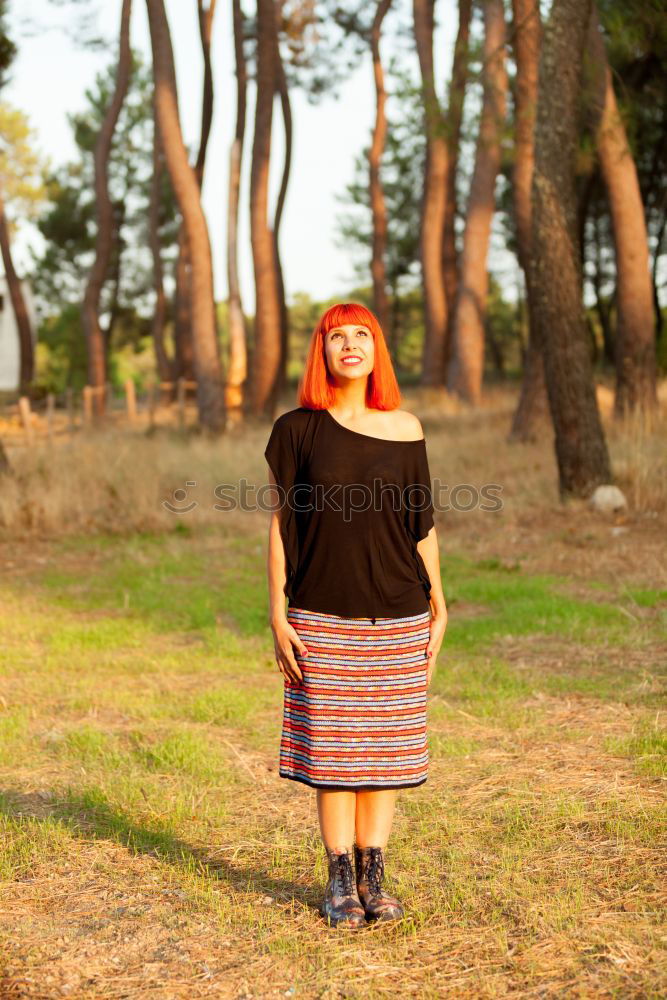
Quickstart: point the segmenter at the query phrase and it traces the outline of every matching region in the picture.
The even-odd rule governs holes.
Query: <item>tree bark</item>
[[[3,443],[0,439],[0,475],[10,474],[11,468]]]
[[[443,240],[449,164],[447,142],[442,114],[435,87],[433,56],[434,0],[413,0],[414,32],[421,73],[426,135],[426,152],[424,185],[421,202],[420,247],[424,301],[425,330],[421,381],[423,385],[442,386],[446,346],[447,322],[447,300],[442,265]]]
[[[95,145],[94,162],[97,227],[94,262],[89,275],[82,304],[82,322],[87,348],[88,384],[96,390],[93,394],[93,412],[98,418],[105,412],[106,356],[105,338],[101,327],[99,314],[101,293],[106,279],[116,231],[113,206],[108,189],[108,166],[115,128],[126,96],[131,72],[132,60],[130,45],[131,0],[123,0],[121,15],[119,54],[114,94],[106,113]]]
[[[611,317],[614,306],[614,301],[616,294],[615,289],[608,303],[604,301],[602,295],[602,280],[603,282],[601,243],[602,237],[600,231],[600,213],[596,211],[593,218],[594,244],[594,256],[592,272],[589,277],[596,297],[596,307],[603,340],[603,354],[606,362],[613,368],[615,363],[614,353],[615,351]]]
[[[658,267],[662,252],[662,246],[667,226],[667,213],[663,215],[658,232],[655,238],[655,243],[653,255],[653,261],[651,273],[654,310],[656,321],[656,328],[655,333],[657,345],[662,337],[664,322],[658,292]]]
[[[529,265],[531,230],[531,190],[534,165],[534,135],[538,90],[538,76],[541,28],[538,0],[513,0],[513,43],[516,67],[514,197],[519,262],[523,271],[527,287],[530,273]],[[529,339],[519,400],[515,411],[509,436],[510,440],[528,441],[535,439],[538,424],[549,418],[542,350],[536,325],[531,322],[529,313]]]
[[[187,237],[184,223],[179,227],[178,242],[178,249],[175,272],[174,321],[175,376],[194,381],[195,375],[192,330],[190,263],[187,246]]]
[[[211,54],[211,45],[213,21],[216,7],[216,0],[209,0],[208,8],[204,8],[203,0],[197,0],[200,35],[204,65],[204,73],[201,128],[199,149],[195,168],[198,184],[202,187],[208,145],[212,123],[214,96]]]
[[[242,418],[243,385],[247,376],[247,344],[238,271],[238,213],[239,207],[242,153],[245,130],[247,74],[243,44],[243,18],[240,0],[233,0],[233,19],[237,96],[235,136],[230,150],[230,165],[228,198],[227,267],[229,293],[228,306],[229,338],[229,358],[226,391],[226,403],[230,424],[237,424]]]
[[[386,274],[385,259],[387,243],[387,214],[380,172],[387,130],[387,125],[385,108],[386,100],[383,69],[380,52],[380,39],[383,21],[391,5],[392,0],[379,0],[371,28],[371,49],[376,98],[376,113],[371,145],[369,151],[369,189],[372,218],[372,246],[371,267],[374,310],[388,343],[391,343],[390,316],[389,304],[386,287]]]
[[[617,285],[616,294],[617,326],[615,344],[616,384],[614,413],[617,418],[636,411],[654,412],[657,407],[656,378],[655,323],[646,221],[636,168],[621,115],[618,108],[595,3],[593,3],[589,47],[604,75],[604,93],[602,114],[596,138],[601,171],[609,201],[616,255]]]
[[[448,123],[448,165],[442,255],[442,265],[447,305],[447,332],[442,376],[444,380],[451,353],[452,333],[458,283],[458,257],[455,225],[457,214],[456,181],[464,102],[468,76],[469,54],[469,35],[472,10],[472,0],[459,0],[459,23],[454,52],[447,119]]]
[[[224,395],[214,307],[211,248],[196,175],[189,161],[180,126],[172,45],[163,0],[147,0],[153,59],[157,116],[168,171],[184,222],[191,265],[191,303],[194,362],[197,381],[197,400],[200,423],[208,432],[217,433],[224,429]]]
[[[273,417],[277,402],[276,393],[281,356],[280,313],[279,285],[273,236],[268,223],[268,194],[273,102],[277,79],[274,0],[257,0],[257,91],[251,173],[250,208],[251,236],[256,296],[254,349],[250,383],[249,406],[253,414]]]
[[[539,71],[538,105],[535,135],[535,163],[532,185],[532,223],[529,284],[532,321],[538,325],[543,348],[547,391],[554,428],[560,499],[569,495],[587,496],[596,485],[611,481],[610,463],[596,401],[588,336],[583,314],[581,265],[577,239],[577,209],[575,179],[575,160],[578,136],[578,105],[582,76],[582,60],[592,0],[555,0],[544,32]]]
[[[8,288],[18,332],[20,353],[19,374],[19,395],[28,395],[30,386],[34,376],[34,349],[33,332],[27,307],[20,282],[13,263],[9,230],[2,196],[0,193],[0,247]]]
[[[476,405],[480,402],[484,360],[484,328],[488,291],[487,259],[491,227],[495,206],[495,184],[501,161],[501,133],[506,111],[507,75],[505,65],[505,24],[502,0],[485,0],[484,7],[485,30],[483,83],[484,94],[473,175],[471,184],[463,243],[460,283],[458,291],[453,331],[452,358],[447,374],[448,388],[467,402]]]
[[[178,244],[178,257],[176,265],[176,285],[174,299],[174,336],[176,347],[176,376],[190,380],[194,378],[194,358],[192,342],[191,299],[191,267],[184,223],[181,223]],[[197,11],[204,68],[200,143],[195,168],[198,185],[202,187],[208,145],[212,123],[214,96],[211,54],[211,44],[213,20],[215,12],[216,0],[210,0],[208,8],[204,7],[203,0],[197,0]]]
[[[287,378],[288,346],[288,337],[289,323],[283,272],[279,244],[279,234],[291,168],[292,150],[292,117],[288,86],[279,46],[279,17],[282,5],[276,2],[275,11],[276,15],[275,50],[277,90],[280,97],[285,136],[285,155],[280,189],[278,196],[274,220],[273,237],[277,276],[280,317],[280,360],[274,393],[276,399],[280,398],[285,387]]]
[[[110,301],[108,307],[108,322],[103,332],[105,355],[105,369],[108,373],[111,360],[113,330],[121,312],[120,303],[120,292],[122,276],[122,252],[120,242],[120,234],[126,218],[126,207],[124,203],[114,205],[114,226],[113,231],[115,236],[112,247],[112,252],[109,264],[109,272],[108,279],[111,290]]]
[[[153,280],[156,298],[152,322],[152,337],[157,369],[161,382],[170,384],[174,379],[173,366],[165,347],[164,336],[167,308],[159,232],[160,221],[161,190],[163,170],[163,151],[161,145],[156,113],[154,108],[153,163],[153,170],[151,181],[149,215],[149,239],[153,262]]]

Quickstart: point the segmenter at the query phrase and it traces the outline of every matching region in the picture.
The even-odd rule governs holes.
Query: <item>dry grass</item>
[[[67,430],[65,417],[60,415],[50,440],[36,416],[36,442],[29,448],[17,420],[0,422],[0,435],[6,446],[14,474],[3,479],[0,495],[0,537],[61,537],[63,533],[155,531],[169,530],[178,518],[191,525],[217,524],[234,519],[234,530],[242,530],[251,521],[246,510],[216,511],[216,486],[233,483],[240,501],[240,480],[258,488],[265,483],[264,449],[270,428],[267,422],[256,422],[250,427],[235,429],[216,441],[207,440],[191,429],[196,416],[191,409],[186,433],[176,430],[173,412],[160,410],[156,426],[150,431],[145,414],[136,426],[128,426],[119,412],[114,414],[106,431]],[[559,504],[551,427],[544,426],[536,443],[518,444],[506,441],[517,396],[508,388],[490,388],[482,408],[473,411],[462,408],[446,395],[428,390],[406,391],[404,405],[421,415],[427,437],[432,476],[439,493],[446,526],[464,518],[467,530],[477,533],[480,517],[486,522],[500,519],[475,507],[469,511],[445,510],[455,484],[470,484],[479,491],[484,484],[498,484],[506,513],[502,520],[531,518],[538,524],[563,514],[586,520],[589,511],[584,500]],[[616,480],[626,494],[629,505],[628,519],[639,531],[667,511],[667,379],[660,384],[661,408],[651,428],[637,418],[615,423],[610,412],[609,391],[600,385],[598,393]],[[194,482],[182,506],[194,499],[199,506],[190,514],[177,515],[164,508],[162,501],[173,502],[173,493],[189,482]],[[459,497],[466,504],[469,495]]]
[[[316,912],[326,874],[313,791],[276,775],[282,694],[265,619],[265,518],[260,512],[213,512],[203,500],[214,483],[263,476],[264,426],[219,442],[124,433],[60,443],[43,459],[14,445],[11,455],[21,487],[1,501],[7,540],[0,562],[0,996],[34,998],[365,997],[657,997],[667,994],[665,749],[665,652],[664,484],[638,473],[631,508],[622,518],[599,518],[581,504],[557,505],[553,458],[543,446],[505,444],[512,400],[501,393],[478,416],[451,413],[437,426],[427,398],[413,408],[423,416],[433,474],[446,482],[501,482],[505,504],[497,513],[443,511],[437,517],[451,622],[429,695],[430,774],[424,786],[400,793],[387,859],[388,885],[406,902],[406,920],[353,935],[328,930]],[[198,481],[200,506],[189,515],[167,514],[158,501],[189,478]],[[629,445],[609,434],[617,457]]]

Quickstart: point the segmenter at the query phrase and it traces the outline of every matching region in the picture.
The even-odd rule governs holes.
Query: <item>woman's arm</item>
[[[432,526],[427,535],[417,543],[417,549],[428,573],[431,585],[430,602],[431,610],[430,637],[427,649],[427,655],[430,659],[427,677],[427,687],[430,683],[447,626],[448,614],[441,579],[439,549],[435,526]]]
[[[269,598],[269,621],[273,632],[276,661],[284,676],[293,681],[302,681],[302,674],[294,656],[292,642],[303,656],[307,654],[307,648],[292,625],[288,622],[286,614],[284,586],[286,582],[286,559],[283,542],[280,531],[281,508],[277,508],[271,512],[269,531],[268,556],[267,563]],[[272,489],[270,502],[272,507],[278,503],[278,492]],[[276,486],[275,478],[269,467],[269,482],[272,487]]]
[[[269,531],[268,558],[267,568],[268,572],[269,604],[269,624],[280,623],[286,620],[286,613],[284,588],[286,581],[286,559],[283,542],[280,532],[280,520],[281,510],[277,508],[271,512]],[[273,508],[278,501],[278,495],[276,490],[272,489],[270,503]],[[269,467],[269,483],[272,488],[277,484]]]

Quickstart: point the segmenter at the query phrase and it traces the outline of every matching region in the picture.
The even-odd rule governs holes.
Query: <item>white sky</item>
[[[288,298],[302,290],[319,299],[344,293],[354,280],[351,258],[333,244],[334,224],[338,206],[333,198],[352,178],[356,151],[368,142],[374,114],[374,91],[369,54],[340,89],[340,100],[327,99],[317,106],[310,105],[300,91],[292,90],[293,130],[292,169],[281,227],[280,246]],[[9,29],[19,51],[2,98],[25,112],[38,136],[38,146],[55,164],[69,161],[76,153],[66,115],[84,107],[84,90],[92,84],[96,73],[107,65],[116,46],[121,0],[97,0],[99,31],[113,43],[111,51],[89,52],[77,47],[61,29],[76,19],[76,4],[55,5],[46,0],[10,0]],[[230,0],[219,0],[214,21],[213,54],[216,101],[203,195],[213,248],[216,299],[227,296],[226,255],[228,152],[235,125],[236,96]],[[202,66],[195,0],[166,0],[176,60],[182,125],[186,142],[195,150],[198,143],[201,102]],[[254,287],[249,232],[249,183],[254,111],[254,84],[249,85],[240,215],[240,272],[244,309],[254,313]],[[435,32],[436,74],[441,95],[450,66],[457,19],[454,0],[440,0],[437,16],[445,21]],[[271,181],[271,218],[279,188],[284,144],[278,101],[275,101]],[[131,30],[131,43],[150,59],[150,41],[144,0],[134,0]],[[17,241],[18,269],[27,266],[26,242],[35,238],[26,229]],[[410,5],[398,4],[409,14]]]

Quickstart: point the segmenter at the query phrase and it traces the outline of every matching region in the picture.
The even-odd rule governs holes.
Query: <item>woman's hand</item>
[[[287,620],[284,618],[271,623],[274,639],[274,645],[276,661],[281,672],[288,683],[300,683],[303,679],[301,671],[296,661],[292,645],[296,646],[300,656],[306,656],[308,651],[305,645],[294,628]]]
[[[437,659],[444,637],[447,625],[448,615],[446,607],[433,616],[430,623],[430,637],[426,652],[428,661],[427,680],[427,689],[430,685]]]

